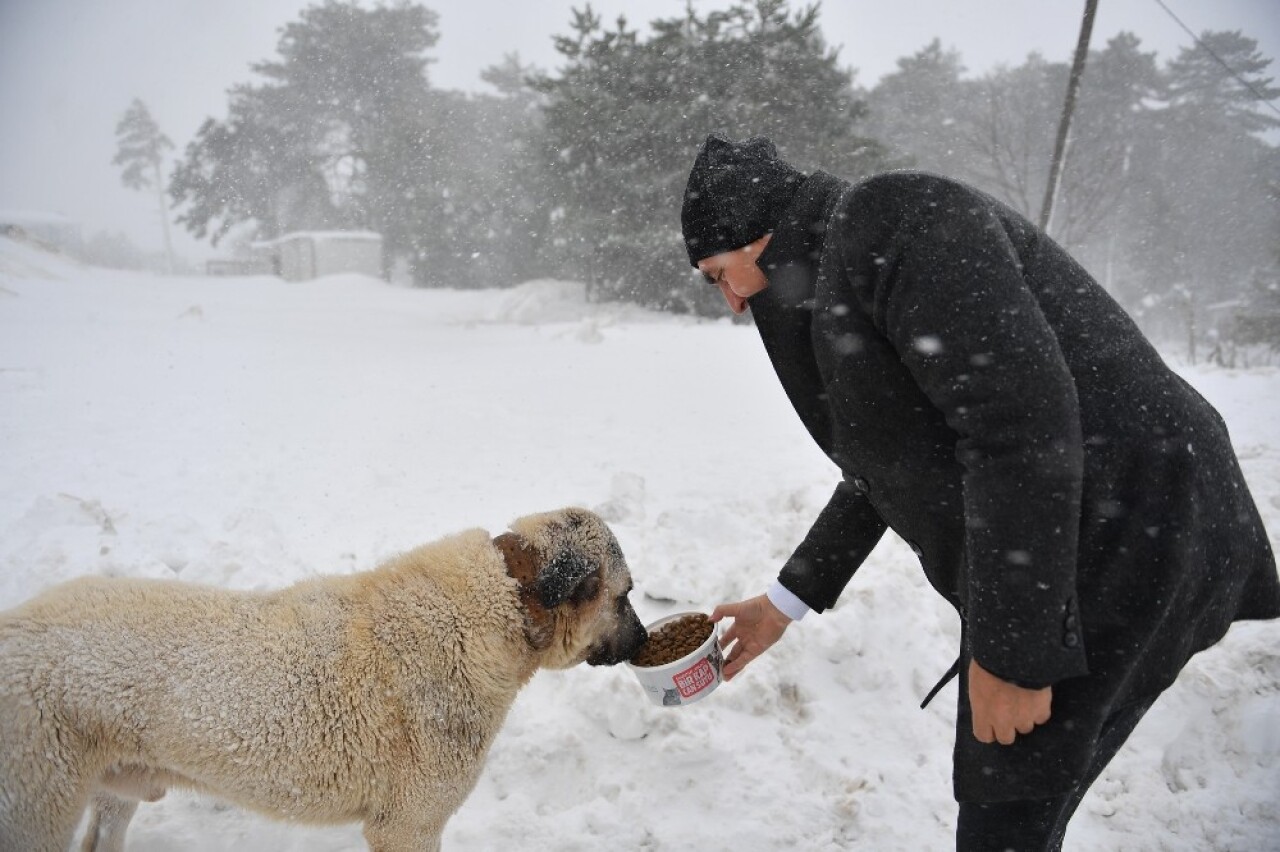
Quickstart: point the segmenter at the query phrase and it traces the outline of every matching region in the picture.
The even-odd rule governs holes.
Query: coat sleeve
[[[883,535],[886,525],[865,497],[848,479],[840,482],[803,541],[780,571],[779,582],[798,597],[815,612],[821,612],[833,606],[850,579]]]
[[[1076,565],[1083,464],[1079,408],[1073,380],[1055,336],[1024,276],[1016,249],[989,200],[949,181],[920,176],[889,187],[895,226],[883,242],[872,274],[854,277],[853,287],[921,389],[957,435],[956,458],[963,467],[967,633],[973,658],[998,677],[1033,689],[1088,672],[1081,633],[1076,622]]]

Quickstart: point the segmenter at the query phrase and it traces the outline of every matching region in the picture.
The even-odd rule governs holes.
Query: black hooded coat
[[[1107,717],[1168,687],[1191,655],[1217,642],[1235,620],[1280,617],[1280,586],[1272,550],[1217,411],[1165,365],[1124,311],[1066,252],[1023,217],[992,198],[955,181],[924,173],[890,172],[853,185],[818,171],[801,182],[758,262],[770,284],[748,302],[772,364],[809,433],[844,474],[829,502],[780,574],[780,582],[817,612],[829,608],[888,527],[911,545],[933,587],[957,608],[964,625],[954,770],[955,795],[959,801],[1000,801],[1061,795],[1081,780]],[[965,674],[971,658],[1002,679],[1027,687],[1053,686],[1052,720],[1009,746],[981,743],[972,735]]]

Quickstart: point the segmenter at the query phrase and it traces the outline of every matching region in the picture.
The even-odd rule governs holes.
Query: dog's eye
[[[598,576],[593,575],[584,579],[574,590],[570,599],[574,605],[580,605],[596,598],[599,592],[601,582]]]

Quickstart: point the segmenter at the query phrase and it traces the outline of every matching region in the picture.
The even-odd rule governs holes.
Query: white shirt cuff
[[[766,595],[770,601],[776,607],[785,615],[794,621],[799,621],[811,610],[803,601],[779,582],[775,580],[766,591]]]

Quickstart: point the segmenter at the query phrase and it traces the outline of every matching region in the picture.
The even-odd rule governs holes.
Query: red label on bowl
[[[686,699],[715,682],[716,674],[714,668],[707,659],[703,658],[689,668],[671,676],[681,696]]]

